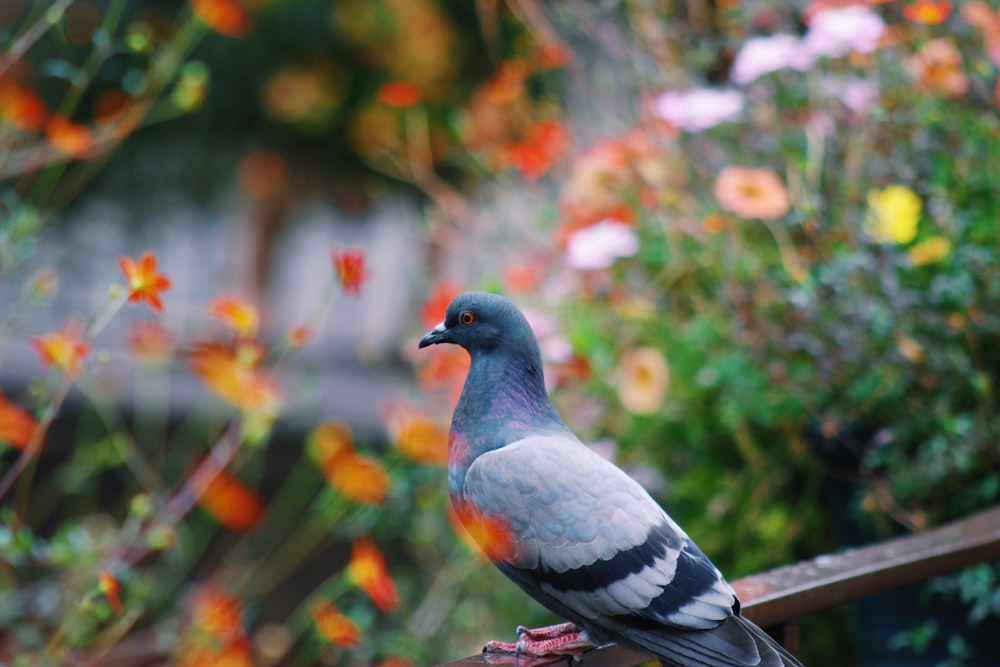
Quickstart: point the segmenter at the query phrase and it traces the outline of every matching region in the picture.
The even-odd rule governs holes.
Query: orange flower
[[[507,165],[518,169],[525,178],[532,180],[539,178],[566,155],[572,143],[570,133],[561,122],[553,120],[539,123],[530,128],[523,141],[509,145],[505,152],[504,161]]]
[[[246,34],[251,28],[251,20],[242,3],[237,0],[190,0],[194,14],[214,31],[232,37],[240,37]]]
[[[496,76],[484,84],[483,89],[484,96],[490,103],[500,106],[509,104],[520,98],[525,92],[524,82],[527,78],[530,72],[526,63],[519,60],[512,60],[502,63]]]
[[[405,403],[397,403],[390,406],[385,415],[384,419],[391,439],[402,453],[417,462],[445,466],[448,461],[448,434],[440,428],[428,417]]]
[[[95,146],[94,137],[86,125],[75,123],[62,116],[56,115],[46,125],[46,135],[53,146],[63,153],[75,158],[85,158]]]
[[[208,307],[208,314],[234,330],[238,336],[250,338],[257,334],[260,318],[259,310],[252,304],[238,297],[230,295],[222,295],[213,300]]]
[[[198,629],[217,641],[225,643],[237,642],[244,638],[242,607],[239,601],[215,585],[205,585],[200,588],[193,598],[190,604],[194,624]]]
[[[173,353],[174,341],[172,336],[158,321],[144,321],[133,324],[128,335],[128,344],[132,353],[139,362],[151,366],[159,366],[165,364]]]
[[[410,81],[384,82],[378,90],[378,100],[387,106],[397,108],[404,108],[411,107],[419,103],[422,98],[420,87]]]
[[[72,378],[79,374],[79,364],[88,353],[90,348],[89,342],[83,338],[82,326],[75,320],[69,320],[58,331],[34,337],[30,340],[30,344],[39,353],[43,366],[54,366],[63,370]]]
[[[300,348],[307,345],[312,336],[312,329],[307,325],[299,325],[290,329],[287,335],[287,343],[290,348]]]
[[[449,518],[453,527],[466,544],[493,561],[508,561],[517,553],[514,537],[508,523],[502,516],[484,514],[469,501],[459,501],[452,504],[449,509]]]
[[[230,530],[243,532],[253,527],[260,521],[264,511],[259,495],[253,490],[244,485],[238,477],[224,470],[220,470],[201,493],[198,499],[199,504],[221,525]]]
[[[548,42],[537,47],[534,54],[535,59],[540,67],[549,69],[566,67],[572,60],[572,53],[566,45],[560,42]]]
[[[248,641],[244,640],[220,645],[212,642],[183,642],[181,649],[174,662],[177,667],[255,667]]]
[[[354,450],[352,434],[348,426],[340,421],[332,421],[319,425],[312,433],[307,444],[307,449],[324,473],[327,483],[351,501],[364,504],[377,505],[383,501],[388,490],[389,480],[387,472],[378,460],[358,453]]]
[[[936,25],[944,22],[952,10],[952,4],[947,0],[916,0],[902,8],[902,15],[908,20],[913,22],[931,25]]]
[[[106,598],[115,613],[121,612],[122,606],[120,599],[121,584],[111,573],[106,570],[102,570],[98,576],[98,586],[100,591]]]
[[[343,456],[353,453],[353,438],[350,428],[341,421],[330,421],[319,425],[313,430],[308,439],[306,448],[309,453],[323,469],[330,465]]]
[[[329,600],[315,599],[308,604],[309,611],[319,633],[330,643],[344,648],[353,647],[359,643],[360,630],[352,620],[343,614]]]
[[[926,91],[942,94],[949,97],[960,97],[968,92],[969,82],[964,69],[961,53],[950,40],[939,38],[926,43],[914,56],[908,59],[905,64],[906,69],[917,81],[920,88]]]
[[[368,595],[380,611],[384,613],[395,610],[399,604],[398,592],[386,566],[384,559],[371,537],[363,537],[355,540],[352,547],[352,552],[347,571],[351,581]]]
[[[715,183],[714,194],[723,209],[744,218],[758,218],[769,220],[780,218],[790,210],[790,201],[786,188],[777,174],[768,169],[753,169],[736,166],[727,166],[720,173]]]
[[[332,259],[337,278],[345,293],[354,296],[358,294],[361,286],[370,276],[365,265],[365,257],[363,252],[359,250],[333,250]]]
[[[399,656],[387,656],[378,663],[378,667],[413,667],[413,664],[409,661]]]
[[[233,347],[212,343],[199,343],[194,346],[189,357],[190,367],[216,394],[242,411],[255,414],[275,416],[281,407],[280,387],[274,378],[258,367],[264,352],[256,343],[242,342]]]
[[[31,414],[19,407],[9,402],[0,391],[0,442],[21,450],[25,449],[34,435],[37,424]]]
[[[327,482],[352,502],[370,505],[379,505],[383,502],[388,491],[389,481],[388,473],[377,459],[351,451],[335,459],[324,467],[324,472]]]
[[[163,308],[159,293],[173,287],[170,278],[156,272],[156,256],[150,252],[145,252],[137,262],[126,256],[119,257],[119,263],[128,283],[129,292],[127,301],[134,302],[146,301],[155,312],[160,313]]]
[[[922,266],[940,261],[949,255],[952,249],[952,245],[949,239],[945,237],[936,235],[928,238],[920,242],[908,249],[907,253],[911,262],[915,266]]]

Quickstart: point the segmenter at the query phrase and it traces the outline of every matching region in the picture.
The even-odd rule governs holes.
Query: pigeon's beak
[[[421,339],[418,345],[418,349],[421,349],[431,345],[446,342],[445,335],[447,331],[444,320],[432,330]]]

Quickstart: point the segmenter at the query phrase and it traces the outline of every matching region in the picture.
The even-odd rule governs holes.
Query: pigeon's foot
[[[567,622],[549,626],[532,629],[520,625],[517,629],[518,638],[516,642],[506,642],[495,640],[487,642],[483,649],[485,653],[500,653],[538,657],[555,655],[570,656],[576,661],[582,658],[583,651],[595,646],[584,630],[572,623]]]

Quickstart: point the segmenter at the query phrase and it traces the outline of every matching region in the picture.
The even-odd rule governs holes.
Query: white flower
[[[694,89],[686,91],[669,91],[662,94],[652,101],[651,110],[654,115],[675,127],[691,132],[698,132],[725,122],[735,121],[741,115],[744,104],[744,96],[737,90]]]
[[[736,56],[732,67],[731,78],[737,84],[745,85],[769,73],[788,68],[803,71],[808,70],[814,62],[814,55],[804,47],[803,40],[793,35],[780,33],[767,37],[755,37],[746,41]]]
[[[815,57],[827,56],[834,58],[843,57],[853,50],[862,53],[871,53],[876,49],[885,30],[885,23],[880,17],[865,6],[854,5],[823,11],[814,15],[803,41],[806,50]]]
[[[613,265],[617,258],[634,256],[639,250],[639,241],[633,229],[628,224],[609,218],[574,232],[569,236],[565,255],[566,261],[573,269],[582,270],[606,269]]]

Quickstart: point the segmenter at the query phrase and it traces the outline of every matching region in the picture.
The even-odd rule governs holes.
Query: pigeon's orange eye
[[[465,311],[460,314],[459,318],[462,324],[467,325],[473,324],[476,320],[475,314],[469,311]]]

